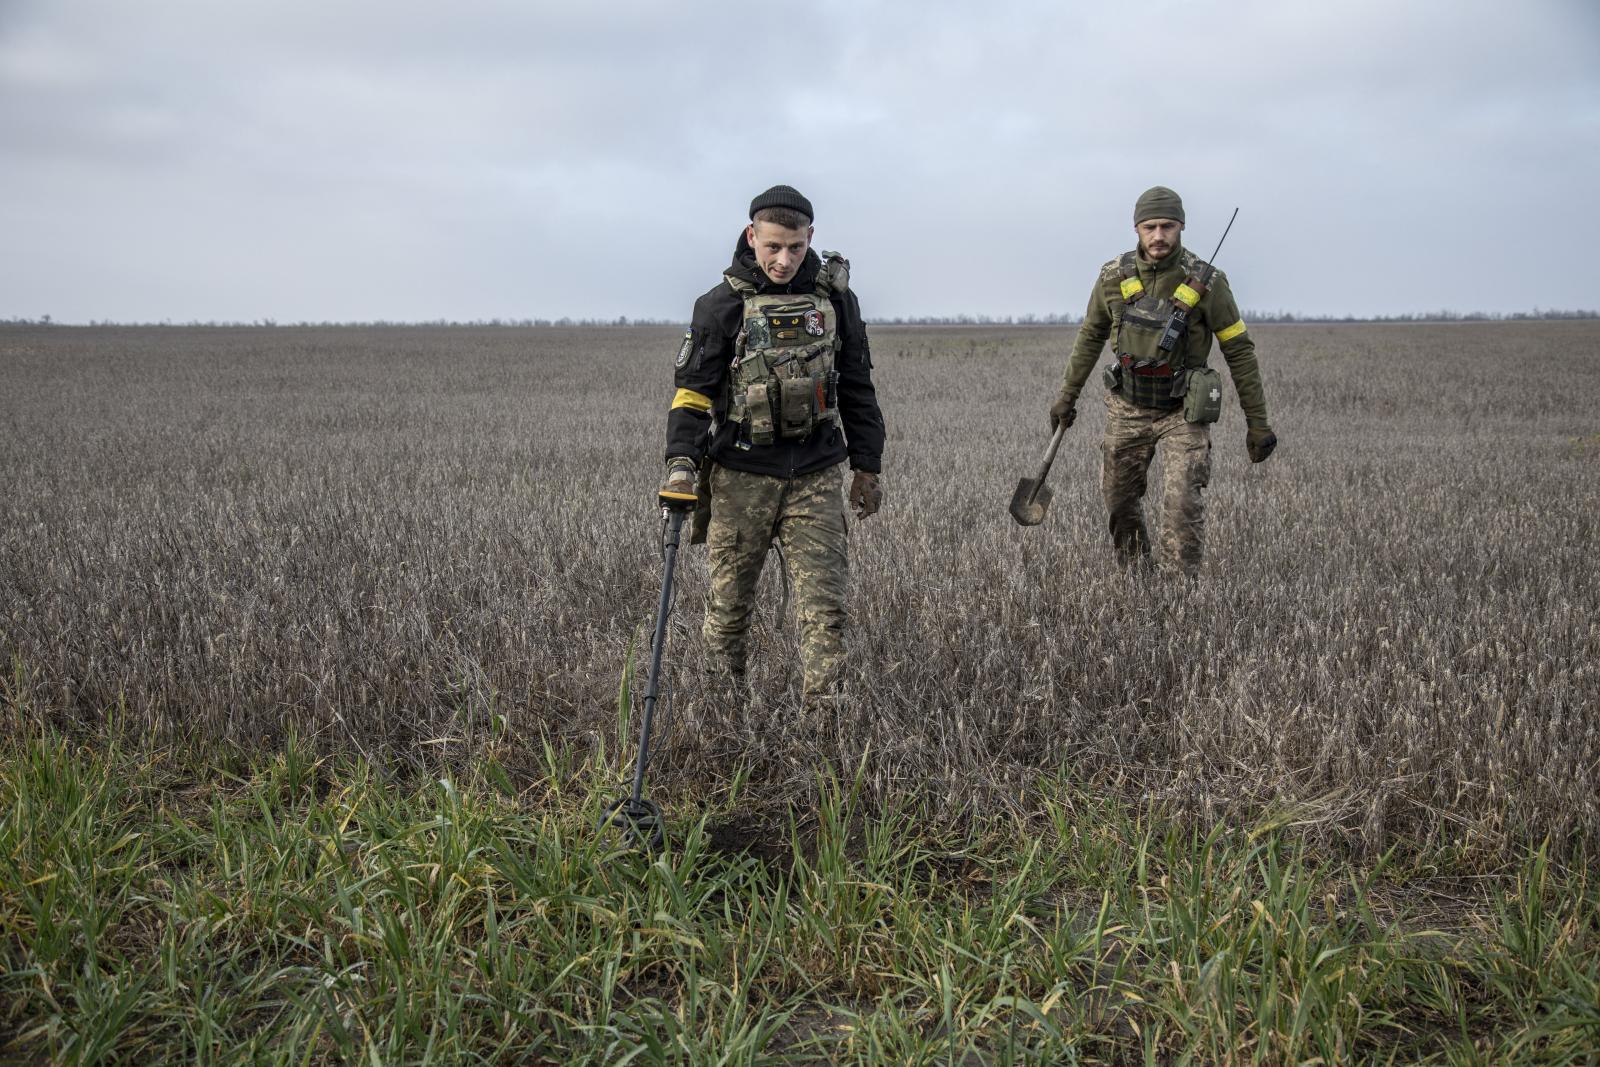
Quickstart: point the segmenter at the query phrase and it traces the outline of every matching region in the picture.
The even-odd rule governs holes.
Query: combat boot
[[[1151,548],[1148,534],[1142,519],[1136,516],[1132,517],[1114,516],[1110,523],[1110,530],[1117,562],[1125,569],[1141,569],[1150,562]]]

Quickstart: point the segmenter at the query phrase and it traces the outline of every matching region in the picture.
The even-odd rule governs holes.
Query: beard
[[[1177,241],[1167,243],[1162,251],[1158,252],[1152,251],[1144,241],[1139,242],[1139,253],[1148,260],[1155,260],[1164,259],[1171,255],[1177,246]]]

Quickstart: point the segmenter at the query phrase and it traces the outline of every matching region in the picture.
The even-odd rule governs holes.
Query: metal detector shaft
[[[636,806],[641,799],[648,760],[654,711],[659,692],[666,633],[672,599],[675,565],[680,543],[681,529],[689,510],[673,507],[668,514],[667,530],[664,541],[664,574],[651,648],[651,656],[641,724],[640,737],[630,799]]]

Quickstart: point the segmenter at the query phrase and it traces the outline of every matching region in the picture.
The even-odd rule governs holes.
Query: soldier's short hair
[[[770,223],[791,230],[804,230],[812,224],[812,220],[797,210],[781,207],[770,207],[757,210],[753,216],[753,221]]]

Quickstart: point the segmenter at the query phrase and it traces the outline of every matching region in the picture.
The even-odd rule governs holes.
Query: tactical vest
[[[1191,309],[1200,296],[1184,282],[1165,298],[1146,290],[1138,273],[1138,251],[1128,251],[1119,260],[1121,306],[1113,308],[1114,323],[1113,344],[1120,375],[1120,395],[1138,406],[1172,409],[1182,405],[1188,369],[1205,365],[1207,353],[1200,353],[1197,360],[1189,360],[1186,329],[1170,353],[1158,347],[1174,311],[1174,297],[1183,297]],[[1207,265],[1184,248],[1177,267],[1186,280],[1198,276]]]
[[[843,341],[832,299],[848,289],[848,263],[836,253],[823,253],[813,292],[802,294],[761,293],[746,279],[725,274],[726,281],[743,299],[743,320],[735,342],[730,378],[728,419],[741,427],[738,442],[741,447],[769,445],[779,438],[803,439],[824,422],[836,421],[837,376],[834,359]]]

